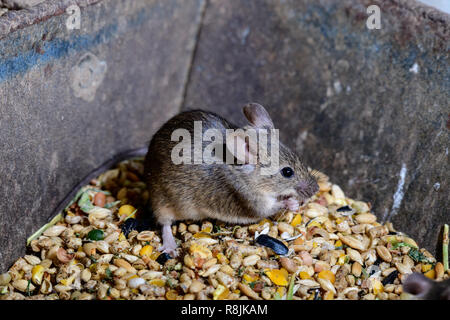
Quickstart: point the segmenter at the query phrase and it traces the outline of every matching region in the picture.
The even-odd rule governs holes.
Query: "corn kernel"
[[[244,274],[243,279],[248,283],[254,282],[255,281],[259,279],[260,278],[256,275],[257,276],[252,276],[248,274]]]
[[[335,280],[335,275],[329,270],[323,270],[318,274],[318,278],[329,280],[330,282],[334,284]]]
[[[299,214],[297,214],[293,219],[291,222],[291,224],[294,228],[295,227],[300,224],[301,224],[302,220],[302,216]]]
[[[216,289],[213,293],[213,300],[223,300],[227,298],[229,294],[230,293],[228,288],[227,288],[222,285],[218,285]]]
[[[375,295],[384,291],[384,289],[383,285],[380,280],[375,279],[372,283],[373,287],[373,292]]]
[[[37,265],[32,268],[32,280],[34,284],[39,285],[41,284],[45,268],[41,265]]]
[[[229,264],[229,260],[228,259],[224,254],[220,253],[218,253],[216,257],[220,263],[227,264]]]
[[[153,251],[153,247],[150,245],[146,245],[140,250],[139,255],[142,256],[149,256],[151,255]]]
[[[62,284],[66,286],[70,286],[73,282],[75,278],[75,275],[74,275],[70,276],[70,277],[66,279],[63,279],[59,282]]]
[[[336,248],[342,247],[343,245],[341,241],[342,240],[337,240],[334,245]]]
[[[161,253],[157,251],[155,251],[150,254],[150,259],[155,260],[158,258]]]
[[[421,268],[423,274],[424,273],[425,273],[432,269],[432,265],[430,264],[423,264]]]
[[[424,272],[424,276],[425,276],[430,279],[433,279],[434,281],[435,277],[435,271],[436,270],[432,269],[430,270],[425,273]]]
[[[288,284],[288,279],[287,281],[288,275],[288,274],[286,270],[284,269],[279,269],[281,270],[275,269],[273,269],[269,271],[265,271],[266,274],[274,284],[281,286],[287,286]]]
[[[311,278],[307,272],[303,271],[302,270],[299,274],[299,275],[302,280],[309,279]]]
[[[119,241],[123,241],[127,239],[126,238],[125,235],[121,232],[118,239]]]

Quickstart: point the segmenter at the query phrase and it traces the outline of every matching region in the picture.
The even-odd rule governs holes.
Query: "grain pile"
[[[7,273],[0,275],[0,299],[215,299],[290,299],[322,300],[341,299],[405,299],[401,284],[410,272],[421,272],[431,279],[443,280],[449,278],[449,273],[426,249],[420,249],[413,239],[395,230],[391,223],[379,224],[368,203],[347,198],[339,186],[332,184],[326,176],[319,173],[320,192],[297,212],[282,212],[271,219],[264,219],[260,223],[246,226],[227,225],[219,221],[179,222],[171,228],[179,246],[179,256],[174,259],[158,252],[161,242],[160,229],[145,230],[134,217],[146,207],[149,196],[142,178],[143,172],[142,159],[131,159],[120,163],[117,168],[107,171],[81,190],[60,216],[29,240],[29,254],[17,260]],[[281,256],[279,250],[284,248],[287,253]]]

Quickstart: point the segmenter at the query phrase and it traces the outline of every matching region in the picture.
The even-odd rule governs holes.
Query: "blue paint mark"
[[[18,54],[17,56],[4,59],[0,63],[0,83],[17,75],[22,75],[34,67],[43,65],[53,60],[59,59],[74,53],[87,50],[98,45],[106,43],[112,39],[120,36],[117,23],[115,23],[104,27],[95,34],[73,36],[68,40],[56,39],[44,43],[42,49],[43,53],[39,53],[32,49]],[[141,25],[149,19],[148,10],[142,10],[127,20],[127,27],[133,29]],[[22,42],[29,41],[29,35],[24,34],[20,40]],[[14,44],[15,40],[10,43]]]

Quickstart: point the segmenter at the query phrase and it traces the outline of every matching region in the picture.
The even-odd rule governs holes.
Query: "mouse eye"
[[[294,172],[292,168],[288,167],[284,167],[283,169],[282,167],[281,173],[283,177],[289,178],[293,176],[294,174]]]

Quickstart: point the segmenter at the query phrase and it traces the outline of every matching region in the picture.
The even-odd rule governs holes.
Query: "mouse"
[[[450,279],[445,280],[441,281],[434,281],[426,277],[420,273],[413,273],[408,276],[403,284],[403,291],[410,294],[414,295],[415,298],[421,300],[450,300]]]
[[[163,124],[152,137],[144,161],[144,174],[149,192],[151,205],[156,223],[161,226],[162,244],[159,250],[176,258],[177,246],[170,226],[176,221],[185,220],[199,221],[206,219],[218,220],[232,224],[248,224],[258,222],[283,210],[299,211],[299,207],[320,190],[315,176],[302,161],[299,155],[277,140],[277,130],[268,112],[261,104],[251,102],[243,106],[242,111],[249,125],[240,128],[216,113],[202,110],[187,110],[176,115]],[[174,163],[173,158],[174,147],[177,151],[182,139],[175,134],[181,132],[190,137],[204,137],[210,128],[224,137],[214,139],[214,151],[199,163],[186,162]],[[203,152],[213,144],[212,140],[208,141],[201,139],[200,148],[190,141],[184,141],[186,148],[181,150],[178,155],[190,155],[199,150]],[[258,132],[257,137],[261,139],[256,148],[254,142],[245,134],[249,132]],[[272,157],[271,153],[278,144],[278,158]],[[201,123],[201,131],[196,131],[196,124]],[[263,133],[267,133],[265,141],[261,138]]]

